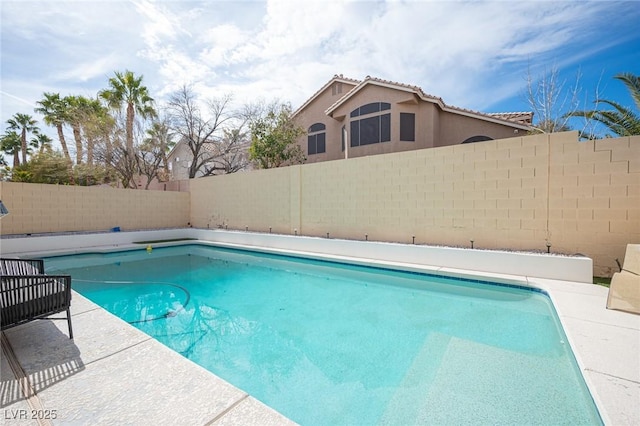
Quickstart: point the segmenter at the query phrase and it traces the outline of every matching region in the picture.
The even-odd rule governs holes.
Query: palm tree
[[[162,177],[168,179],[168,174],[169,170],[168,165],[168,159],[167,154],[176,144],[173,140],[173,135],[166,121],[155,121],[147,131],[147,137],[144,142],[149,145],[155,146],[160,148],[164,173]]]
[[[133,126],[136,112],[143,118],[152,117],[156,115],[153,105],[154,100],[149,95],[147,87],[142,85],[143,76],[136,77],[133,72],[127,70],[124,72],[115,71],[115,76],[109,79],[110,89],[103,90],[99,92],[99,96],[106,101],[108,106],[113,109],[121,112],[126,104],[126,149],[131,152],[133,148]]]
[[[47,135],[40,133],[34,136],[31,141],[29,145],[39,150],[40,154],[44,153],[46,149],[46,151],[51,151],[52,145],[53,140]]]
[[[66,98],[61,98],[59,93],[45,93],[43,95],[43,99],[36,103],[41,106],[34,110],[44,116],[44,122],[49,125],[56,127],[60,143],[62,147],[63,153],[68,162],[71,163],[71,159],[63,132],[63,125],[68,122],[68,111],[69,107],[66,101]]]
[[[93,100],[83,96],[68,96],[64,98],[68,106],[68,112],[67,116],[68,122],[72,128],[73,133],[76,146],[76,164],[82,164],[84,154],[82,138],[82,128],[92,115],[92,104]]]
[[[87,108],[87,115],[82,125],[83,133],[86,139],[87,159],[87,164],[93,165],[94,159],[94,151],[96,147],[96,142],[103,140],[105,146],[106,158],[108,158],[108,154],[110,150],[110,134],[112,131],[115,123],[114,119],[109,113],[108,109],[97,99],[90,99]]]
[[[13,156],[13,168],[20,167],[20,160],[19,155],[21,148],[21,139],[19,134],[12,130],[5,133],[0,140],[0,148],[3,152]]]
[[[32,133],[37,134],[39,129],[36,125],[37,121],[32,117],[28,114],[16,113],[11,119],[7,120],[9,130],[20,132],[21,142],[22,163],[27,163],[27,133]]]
[[[629,108],[623,106],[617,102],[603,99],[596,99],[595,104],[605,104],[611,106],[615,110],[609,111],[592,110],[590,111],[576,111],[567,115],[574,117],[582,117],[599,122],[608,128],[614,134],[606,136],[623,136],[640,135],[640,115]],[[630,73],[623,73],[615,76],[614,78],[623,82],[627,88],[635,104],[636,110],[640,111],[640,77]],[[593,135],[584,135],[591,140],[596,137]]]

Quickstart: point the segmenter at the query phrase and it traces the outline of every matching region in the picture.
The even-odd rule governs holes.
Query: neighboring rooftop
[[[523,130],[527,130],[532,122],[533,116],[533,112],[511,112],[485,113],[469,109],[454,106],[446,104],[442,98],[428,94],[419,86],[368,76],[363,80],[359,80],[345,77],[341,74],[337,74],[325,84],[300,106],[292,115],[295,116],[314,100],[319,95],[336,82],[346,83],[354,86],[325,111],[327,115],[331,116],[334,111],[354,95],[368,85],[371,84],[409,92],[413,93],[422,100],[436,104],[443,110],[458,114],[471,116],[494,120],[520,124]]]

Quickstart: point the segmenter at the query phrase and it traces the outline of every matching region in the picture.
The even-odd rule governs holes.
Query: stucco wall
[[[552,251],[569,254],[581,253],[594,259],[594,274],[604,276],[617,271],[616,258],[623,259],[626,244],[640,242],[640,137],[578,143],[576,131],[559,134],[531,136],[357,158],[194,180],[191,185],[191,220],[195,227],[212,228],[222,225],[229,228],[292,233],[346,238],[401,242],[423,244],[469,246],[472,239],[476,248],[530,250],[546,251],[549,242]]]
[[[343,82],[335,82],[320,92],[308,107],[303,109],[296,117],[296,122],[303,127],[306,132],[311,125],[317,123],[323,123],[326,127],[326,151],[323,153],[308,155],[307,133],[306,133],[298,139],[298,143],[307,157],[307,162],[314,162],[331,160],[344,158],[344,151],[342,151],[342,127],[346,122],[332,119],[325,114],[326,109],[342,97],[356,85],[345,81]],[[338,91],[336,84],[342,84],[341,91]]]
[[[366,85],[332,112],[332,117],[325,114],[326,110],[344,94],[333,95],[330,87],[320,94],[295,117],[297,121],[306,131],[311,124],[322,123],[326,125],[326,153],[308,155],[306,134],[297,140],[307,158],[307,164],[345,158],[345,153],[342,149],[342,129],[344,125],[347,131],[348,158],[353,158],[441,146],[457,145],[469,137],[483,135],[496,139],[512,137],[515,129],[507,123],[495,122],[467,116],[462,113],[454,113],[448,110],[444,111],[433,103],[420,100],[414,93],[377,85]],[[354,147],[350,146],[351,135],[350,122],[362,117],[350,118],[351,111],[359,107],[374,102],[386,102],[391,104],[391,110],[379,114],[390,113],[391,140],[383,143],[376,143]],[[402,112],[415,114],[415,142],[400,141],[400,116]]]
[[[171,180],[182,180],[189,179],[189,168],[191,164],[191,160],[193,156],[187,145],[184,143],[178,143],[168,156]]]
[[[515,129],[502,124],[482,120],[446,111],[438,111],[439,131],[435,136],[436,146],[444,146],[460,144],[468,138],[481,135],[490,137],[492,139],[497,139],[510,138],[522,134],[526,134],[526,131]]]
[[[119,226],[122,230],[180,227],[189,226],[189,204],[190,194],[186,192],[133,190],[96,187],[86,187],[0,182],[0,198],[8,209],[10,213],[0,219],[0,234],[5,235],[16,234],[79,231],[105,231]]]

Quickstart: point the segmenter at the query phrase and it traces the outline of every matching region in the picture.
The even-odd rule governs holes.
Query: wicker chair
[[[38,319],[44,319],[52,315],[66,311],[70,339],[73,339],[70,309],[71,295],[71,277],[67,275],[45,275],[44,270],[44,260],[20,259],[0,259],[0,304],[1,312],[0,317],[1,331]],[[66,318],[49,318],[57,320]]]

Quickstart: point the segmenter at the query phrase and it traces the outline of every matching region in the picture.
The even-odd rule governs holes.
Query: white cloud
[[[110,70],[117,69],[119,61],[119,59],[115,53],[111,53],[106,56],[100,57],[96,60],[75,64],[69,69],[55,76],[59,80],[78,80],[82,82],[98,77],[104,77],[106,74],[105,70]]]
[[[160,3],[156,3],[146,0],[132,0],[136,10],[145,21],[142,26],[142,30],[141,35],[143,39],[149,47],[158,47],[165,38],[172,40],[181,32],[189,33],[181,27],[178,18],[165,8]]]
[[[204,47],[199,55],[199,59],[207,66],[212,67],[216,67],[228,65],[233,65],[239,62],[235,54],[235,52],[251,40],[251,33],[243,30],[232,24],[223,24],[210,29],[206,30],[200,40],[204,45]]]

